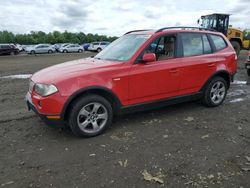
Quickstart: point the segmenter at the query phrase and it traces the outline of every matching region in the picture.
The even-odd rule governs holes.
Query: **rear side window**
[[[3,49],[7,49],[12,48],[8,45],[1,45],[2,50]]]
[[[184,57],[191,56],[199,55],[203,54],[203,43],[202,39],[201,34],[195,33],[183,33],[182,35],[183,51],[183,55]]]
[[[221,36],[215,35],[210,35],[213,42],[215,46],[216,50],[217,51],[221,50],[227,47],[227,45],[223,38]]]

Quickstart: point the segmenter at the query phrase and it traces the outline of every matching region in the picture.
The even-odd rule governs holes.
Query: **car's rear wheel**
[[[29,53],[31,54],[35,54],[35,51],[33,50]]]
[[[79,48],[78,52],[81,53],[84,51],[80,49]]]
[[[218,106],[224,102],[227,92],[228,87],[227,86],[227,82],[221,77],[215,77],[208,83],[204,91],[203,99],[202,100],[204,104],[210,107],[214,107]]]
[[[63,50],[63,53],[68,53],[68,51],[67,50]]]
[[[11,57],[12,56],[16,54],[12,51],[13,52],[10,52]]]
[[[100,96],[96,95],[90,95],[79,99],[74,102],[70,110],[69,119],[69,125],[73,133],[78,136],[85,137],[91,137],[96,136],[102,133],[111,125],[113,116],[113,113],[111,105],[106,99]]]
[[[247,69],[247,73],[249,77],[250,75],[250,69]]]
[[[98,53],[102,51],[101,47],[100,49],[99,47],[97,50]]]
[[[54,52],[51,50],[48,51],[49,55],[50,54]]]

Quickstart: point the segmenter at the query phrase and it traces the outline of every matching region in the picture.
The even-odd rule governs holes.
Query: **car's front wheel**
[[[84,51],[80,49],[79,48],[78,53],[82,53]]]
[[[221,77],[215,77],[208,83],[204,91],[203,99],[202,99],[204,104],[210,107],[213,107],[218,106],[224,102],[227,92],[228,87],[227,86],[227,82]]]
[[[111,125],[113,117],[113,113],[111,105],[106,99],[98,95],[91,95],[80,98],[73,103],[70,110],[69,119],[69,125],[73,133],[78,136],[85,137],[91,137],[96,136],[102,133]]]

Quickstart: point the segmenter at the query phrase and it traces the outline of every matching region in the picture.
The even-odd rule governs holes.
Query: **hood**
[[[39,83],[52,84],[58,82],[56,81],[61,81],[66,79],[69,78],[76,77],[82,75],[90,74],[95,73],[99,71],[103,68],[105,68],[114,65],[120,64],[122,62],[107,61],[94,59],[92,58],[88,58],[84,59],[81,59],[67,62],[55,65],[41,70],[35,73],[31,78],[34,82]]]

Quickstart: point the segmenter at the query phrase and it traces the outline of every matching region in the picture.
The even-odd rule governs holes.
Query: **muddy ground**
[[[250,82],[243,64],[246,58],[247,51],[243,51],[240,56],[236,81],[231,88],[224,104],[216,108],[207,108],[196,102],[186,103],[149,111],[132,114],[115,118],[113,125],[104,135],[89,139],[80,139],[76,137],[68,130],[62,130],[47,126],[32,112],[27,111],[24,99],[28,86],[28,79],[20,79],[0,78],[0,187],[116,187],[230,187],[250,187],[250,86]],[[0,57],[0,77],[16,74],[31,74],[44,67],[69,60],[90,56],[91,53],[85,52],[81,54],[63,54],[28,56],[6,56]]]

